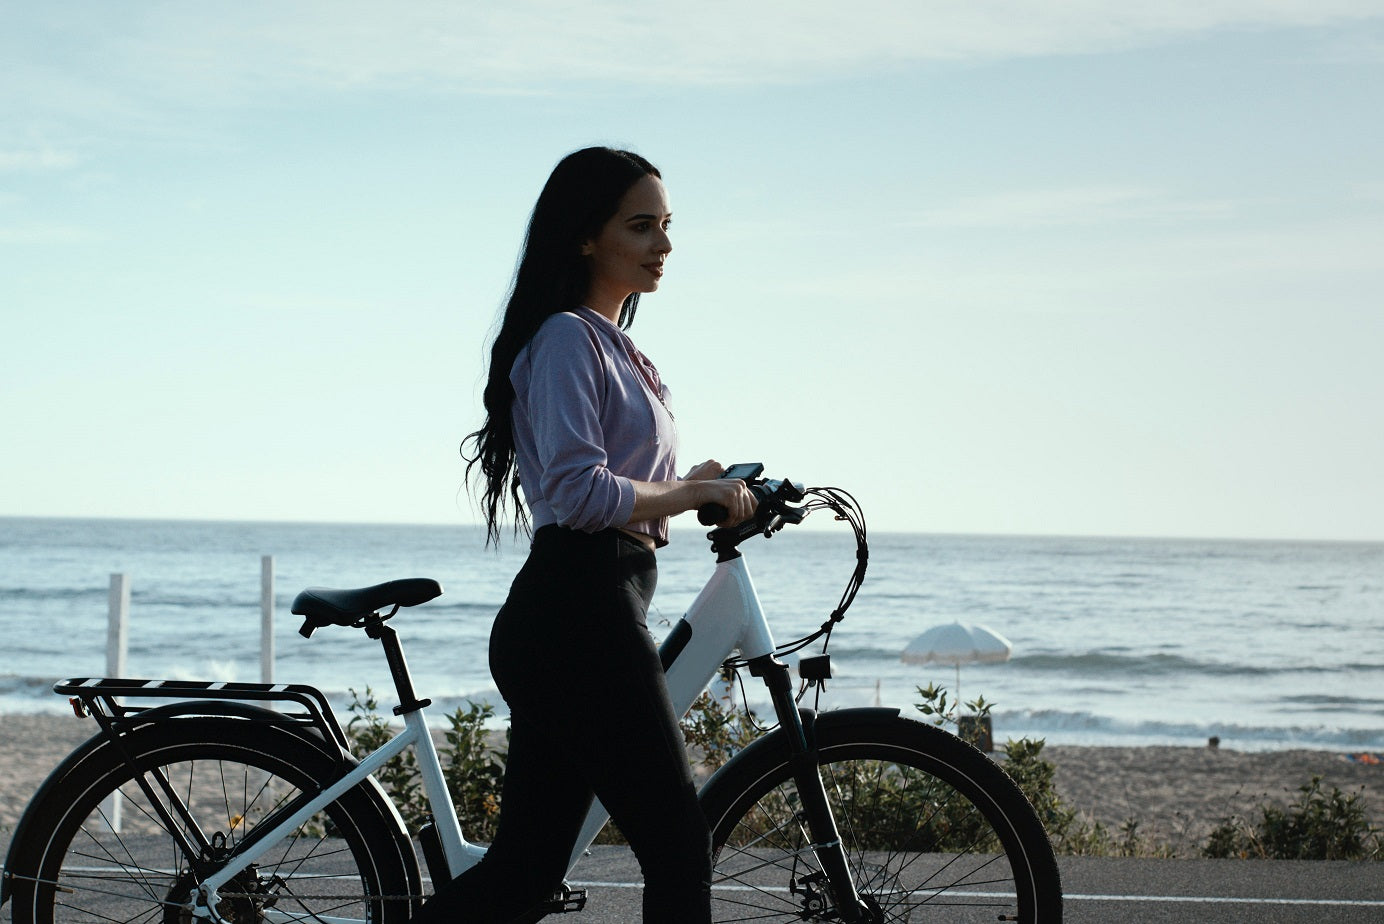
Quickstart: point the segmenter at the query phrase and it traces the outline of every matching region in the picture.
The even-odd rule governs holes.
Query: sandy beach
[[[1194,856],[1210,831],[1223,817],[1236,814],[1257,820],[1260,806],[1271,801],[1286,805],[1298,796],[1297,788],[1319,775],[1325,787],[1335,786],[1348,793],[1363,791],[1374,825],[1384,827],[1384,764],[1353,761],[1344,753],[1301,750],[1244,753],[1225,747],[1095,747],[1047,746],[1041,753],[1056,765],[1055,785],[1066,803],[1116,832],[1128,818],[1139,819],[1139,831],[1152,841],[1171,845],[1181,856]],[[73,747],[96,730],[93,721],[61,716],[0,715],[0,832],[7,835],[44,777]]]
[[[1307,750],[1243,752],[1224,747],[1090,747],[1048,746],[1041,753],[1056,766],[1055,785],[1065,801],[1089,818],[1117,831],[1128,818],[1139,820],[1138,830],[1154,842],[1172,846],[1180,856],[1196,856],[1211,830],[1227,816],[1238,815],[1255,823],[1261,816],[1260,807],[1271,802],[1284,807],[1300,798],[1299,787],[1319,776],[1327,792],[1333,786],[1348,794],[1362,792],[1374,826],[1384,826],[1384,765],[1358,762],[1343,753]]]

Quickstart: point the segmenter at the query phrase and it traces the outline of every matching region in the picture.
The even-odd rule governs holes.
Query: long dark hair
[[[508,501],[513,503],[516,529],[528,530],[528,517],[521,501],[511,414],[514,392],[509,377],[515,359],[549,316],[581,306],[591,283],[589,263],[580,253],[581,243],[597,236],[601,228],[616,212],[625,193],[645,175],[662,176],[652,164],[633,152],[593,146],[568,155],[557,164],[540,194],[532,214],[500,328],[491,349],[487,384],[482,395],[487,417],[481,429],[467,435],[461,445],[468,485],[478,464],[483,488],[480,499],[487,525],[487,543],[498,543]],[[627,329],[634,322],[639,293],[630,294],[623,304],[618,324]]]

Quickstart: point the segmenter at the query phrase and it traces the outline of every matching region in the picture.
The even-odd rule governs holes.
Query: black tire
[[[102,747],[72,769],[35,810],[38,823],[26,833],[21,873],[14,880],[14,924],[96,921],[190,922],[194,918],[180,907],[194,885],[191,864],[154,811],[128,765],[109,747]],[[358,785],[260,858],[251,874],[224,887],[220,907],[224,919],[240,924],[262,921],[269,907],[294,919],[315,920],[321,915],[389,924],[407,920],[417,888],[416,860],[398,819],[374,788]],[[231,719],[188,719],[145,726],[124,738],[145,780],[160,769],[217,853],[232,851],[277,805],[339,772],[340,760],[297,734],[261,723]],[[108,797],[120,792],[120,825],[114,825]]]
[[[1039,818],[1016,785],[994,762],[970,745],[932,726],[895,715],[886,720],[854,721],[842,714],[826,713],[816,723],[820,771],[855,881],[872,921],[951,922],[1011,920],[1056,924],[1062,915],[1061,884],[1053,851]],[[702,798],[714,846],[713,921],[840,921],[799,814],[800,805],[783,746],[746,751],[744,761],[708,787]]]

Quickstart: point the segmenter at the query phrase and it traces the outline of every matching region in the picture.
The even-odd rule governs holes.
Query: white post
[[[274,680],[275,643],[274,638],[274,559],[270,554],[261,557],[261,626],[262,632],[261,655],[261,679],[264,684],[272,684]]]
[[[112,574],[110,580],[106,677],[125,678],[128,644],[128,617],[131,595],[128,574]],[[123,800],[118,790],[105,801],[105,809],[112,831],[118,834],[122,829],[122,814]]]
[[[126,661],[128,645],[128,615],[130,600],[130,586],[127,574],[112,574],[110,582],[106,672],[107,677],[124,678],[126,673]]]

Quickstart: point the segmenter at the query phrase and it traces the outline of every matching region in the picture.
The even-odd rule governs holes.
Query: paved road
[[[1063,858],[1060,862],[1066,896],[1064,920],[1078,924],[1090,922],[1202,922],[1206,924],[1239,924],[1246,921],[1292,924],[1377,924],[1384,921],[1384,863],[1271,862],[1194,860],[1134,860],[1091,858]],[[599,847],[575,870],[574,882],[589,889],[587,912],[572,916],[557,916],[547,919],[575,924],[639,924],[641,895],[637,865],[625,847]],[[8,835],[0,832],[0,857],[8,846]],[[11,921],[8,906],[0,914],[0,922]]]
[[[1200,924],[1345,924],[1378,924],[1384,920],[1384,864],[1229,860],[1136,860],[1093,858],[1061,858],[1065,895],[1064,920],[1073,924],[1096,922],[1196,922]],[[590,890],[587,912],[566,918],[574,924],[637,924],[641,921],[637,866],[623,848],[600,848],[576,870],[576,878]]]

